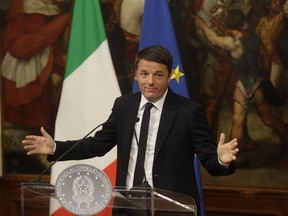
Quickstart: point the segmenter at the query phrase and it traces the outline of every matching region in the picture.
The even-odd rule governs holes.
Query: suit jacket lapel
[[[166,138],[171,127],[176,116],[176,109],[178,105],[177,105],[176,101],[177,101],[173,92],[169,89],[164,103],[162,112],[157,136],[155,150],[154,159],[154,161],[157,156],[161,148],[164,143],[165,138]]]
[[[141,98],[141,94],[139,93],[134,95],[132,100],[127,105],[126,113],[123,115],[125,115],[126,127],[125,134],[123,134],[124,146],[123,150],[122,155],[126,155],[124,157],[124,165],[128,167],[130,153],[132,141],[132,139],[134,131],[134,127],[136,122],[137,114],[140,103]]]

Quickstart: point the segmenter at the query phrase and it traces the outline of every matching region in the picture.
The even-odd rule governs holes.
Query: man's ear
[[[135,71],[134,74],[134,80],[138,80],[137,71]]]
[[[169,81],[167,82],[170,82],[171,81],[172,73],[173,75],[172,70],[171,73],[167,76],[169,76]]]

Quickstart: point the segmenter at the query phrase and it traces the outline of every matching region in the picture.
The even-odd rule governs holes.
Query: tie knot
[[[154,105],[152,103],[148,102],[147,104],[146,102],[145,110],[146,110],[150,111],[151,109]]]

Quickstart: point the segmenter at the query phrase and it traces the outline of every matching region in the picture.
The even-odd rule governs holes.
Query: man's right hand
[[[24,145],[24,149],[28,151],[27,154],[28,155],[39,154],[44,154],[49,155],[54,153],[55,143],[52,137],[47,133],[43,127],[41,127],[40,131],[41,129],[42,136],[31,135],[27,135],[23,141],[22,140],[22,145]]]

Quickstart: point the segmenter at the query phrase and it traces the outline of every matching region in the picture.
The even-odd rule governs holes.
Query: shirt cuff
[[[56,142],[54,140],[54,145],[53,150],[50,155],[54,155],[56,151]]]
[[[230,164],[231,163],[226,164],[228,163],[223,163],[218,156],[218,161],[220,165],[226,168],[228,168]]]

